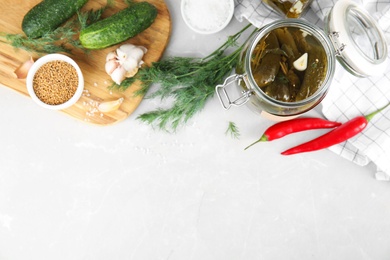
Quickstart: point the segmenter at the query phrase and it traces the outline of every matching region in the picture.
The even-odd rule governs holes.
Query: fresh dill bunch
[[[239,129],[234,122],[229,122],[227,130],[225,132],[226,135],[230,135],[231,137],[235,139],[239,139],[240,135]]]
[[[195,115],[203,109],[207,101],[215,95],[215,86],[222,83],[227,76],[237,64],[240,53],[245,43],[238,47],[228,55],[225,51],[230,47],[236,47],[238,38],[251,26],[248,25],[234,35],[229,37],[226,42],[208,56],[204,58],[178,57],[169,57],[154,63],[150,67],[142,68],[135,77],[142,82],[144,87],[143,93],[146,93],[149,87],[155,83],[160,87],[154,92],[150,94],[147,98],[159,98],[162,100],[169,98],[173,98],[173,104],[168,108],[157,108],[156,110],[144,113],[138,116],[139,120],[156,127],[162,130],[175,132],[179,127],[185,124]]]
[[[169,98],[173,98],[173,105],[167,109],[160,109],[140,115],[138,119],[152,125],[157,125],[160,130],[171,130],[175,131],[180,125],[184,124],[197,113],[203,109],[208,99],[214,95],[215,91],[215,86],[220,83],[227,74],[231,72],[237,61],[238,51],[230,55],[224,56],[222,52],[218,52],[208,60],[204,61],[197,59],[178,57],[172,57],[161,61],[148,68],[141,70],[139,76],[143,82],[152,82],[160,85],[159,89],[147,97],[150,98],[159,98],[162,100]],[[151,86],[148,83],[146,87]]]
[[[111,0],[106,6],[96,10],[83,11],[79,11],[76,16],[67,21],[61,26],[50,32],[45,33],[42,37],[34,39],[28,37],[23,34],[13,34],[0,32],[0,42],[9,44],[17,49],[22,49],[29,52],[41,54],[62,52],[67,53],[71,53],[73,49],[80,49],[85,50],[80,43],[77,36],[80,30],[89,24],[93,23],[100,19],[101,15],[108,5],[111,5]]]

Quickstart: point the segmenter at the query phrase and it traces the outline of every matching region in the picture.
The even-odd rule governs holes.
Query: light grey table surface
[[[390,258],[390,185],[374,179],[375,166],[359,167],[327,150],[288,157],[280,156],[282,150],[319,135],[320,131],[310,131],[270,143],[262,143],[245,152],[243,148],[258,138],[271,121],[261,118],[246,107],[223,111],[216,97],[209,101],[203,111],[175,134],[158,131],[135,119],[138,115],[159,105],[157,100],[144,100],[134,114],[121,123],[106,127],[93,126],[69,117],[59,112],[46,110],[37,106],[33,101],[5,87],[0,87],[0,240],[0,260],[7,260],[105,260],[109,259],[118,260],[254,260],[295,259],[299,260],[326,259],[382,260]],[[181,18],[179,1],[166,0],[172,17],[172,35],[165,56],[207,55],[243,26],[233,19],[228,28],[217,34],[206,36],[190,32]],[[239,140],[225,136],[229,121],[237,123],[241,134]],[[318,116],[314,110],[308,114]]]

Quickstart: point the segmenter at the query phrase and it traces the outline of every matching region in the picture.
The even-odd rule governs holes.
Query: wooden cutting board
[[[106,74],[104,66],[107,53],[116,49],[119,46],[113,46],[107,49],[91,51],[90,54],[81,53],[76,55],[70,55],[79,65],[84,75],[85,83],[85,89],[83,95],[77,103],[69,108],[60,111],[85,122],[100,125],[110,125],[121,121],[125,119],[134,112],[141,102],[143,98],[143,96],[133,94],[141,87],[139,82],[134,83],[130,88],[125,91],[111,91],[107,88],[112,84],[111,78]],[[163,0],[146,0],[158,8],[158,15],[154,23],[149,28],[126,42],[146,47],[148,50],[143,59],[146,65],[151,65],[152,62],[158,61],[161,57],[169,41],[171,29],[171,23],[169,11]],[[29,97],[25,83],[25,80],[16,79],[14,72],[21,64],[32,56],[35,60],[39,57],[25,51],[13,48],[9,45],[0,42],[0,87],[8,87],[24,95]],[[22,33],[21,27],[21,23],[25,14],[34,6],[42,0],[15,0],[11,2],[3,0],[0,0],[1,7],[0,12],[0,32],[13,33]],[[96,108],[99,103],[105,101],[116,100],[122,97],[125,99],[118,110],[112,112],[104,113],[99,112]],[[107,10],[103,15],[104,18],[128,6],[121,0],[117,0],[114,7]],[[100,8],[106,4],[106,1],[98,0],[90,1],[82,8],[87,10]],[[139,2],[143,0],[135,0]]]

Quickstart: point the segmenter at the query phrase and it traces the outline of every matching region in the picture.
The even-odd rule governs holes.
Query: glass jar
[[[242,51],[235,75],[228,77],[224,83],[216,87],[217,95],[223,107],[227,109],[233,106],[241,106],[246,103],[258,113],[276,116],[277,120],[299,115],[310,110],[320,103],[327,93],[334,75],[336,58],[350,72],[357,76],[364,77],[383,73],[387,67],[387,44],[383,33],[379,30],[375,21],[363,10],[358,7],[354,2],[347,0],[339,0],[335,5],[330,13],[325,32],[316,26],[301,19],[286,19],[273,22],[263,27],[248,40]],[[317,49],[313,51],[299,50],[299,56],[293,58],[299,65],[292,65],[288,58],[285,66],[279,56],[289,57],[288,48],[282,47],[274,49],[271,47],[260,55],[265,61],[266,52],[277,54],[272,58],[268,58],[268,63],[261,69],[255,68],[253,62],[258,55],[256,49],[266,46],[271,46],[272,42],[265,42],[272,33],[276,34],[276,30],[290,30],[307,42],[315,43]],[[301,76],[300,81],[290,80],[287,76],[291,69]],[[238,86],[242,93],[234,93],[228,90],[228,86]],[[298,90],[291,92],[291,82],[297,82],[301,84]],[[280,65],[278,71],[272,72],[272,68],[277,67],[277,61]],[[300,67],[301,62],[307,61],[306,68]],[[268,90],[268,86],[277,86],[276,90]],[[278,39],[283,45],[289,45]],[[316,70],[320,65],[322,70]],[[288,79],[283,81],[283,77]]]
[[[271,8],[278,13],[287,18],[299,18],[308,8],[313,0],[262,0],[266,5],[267,6]]]

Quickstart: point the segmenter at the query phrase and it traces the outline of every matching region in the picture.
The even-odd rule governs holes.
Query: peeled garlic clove
[[[293,63],[294,68],[298,70],[299,71],[303,71],[307,69],[308,58],[308,54],[306,53],[304,54],[299,58],[295,61]]]
[[[107,74],[111,75],[115,69],[117,69],[119,67],[119,63],[115,60],[110,60],[106,62],[105,66],[105,70]]]
[[[30,59],[21,64],[14,72],[14,76],[15,75],[17,79],[25,79],[27,76],[29,70],[34,63],[34,61],[32,57],[30,57]]]
[[[127,72],[122,66],[118,66],[110,75],[112,79],[117,85],[120,85],[121,83],[125,78],[126,72]]]
[[[119,109],[120,105],[123,103],[124,99],[123,97],[121,98],[117,99],[119,100],[109,101],[103,102],[99,104],[98,109],[101,112],[111,112],[116,110]]]

